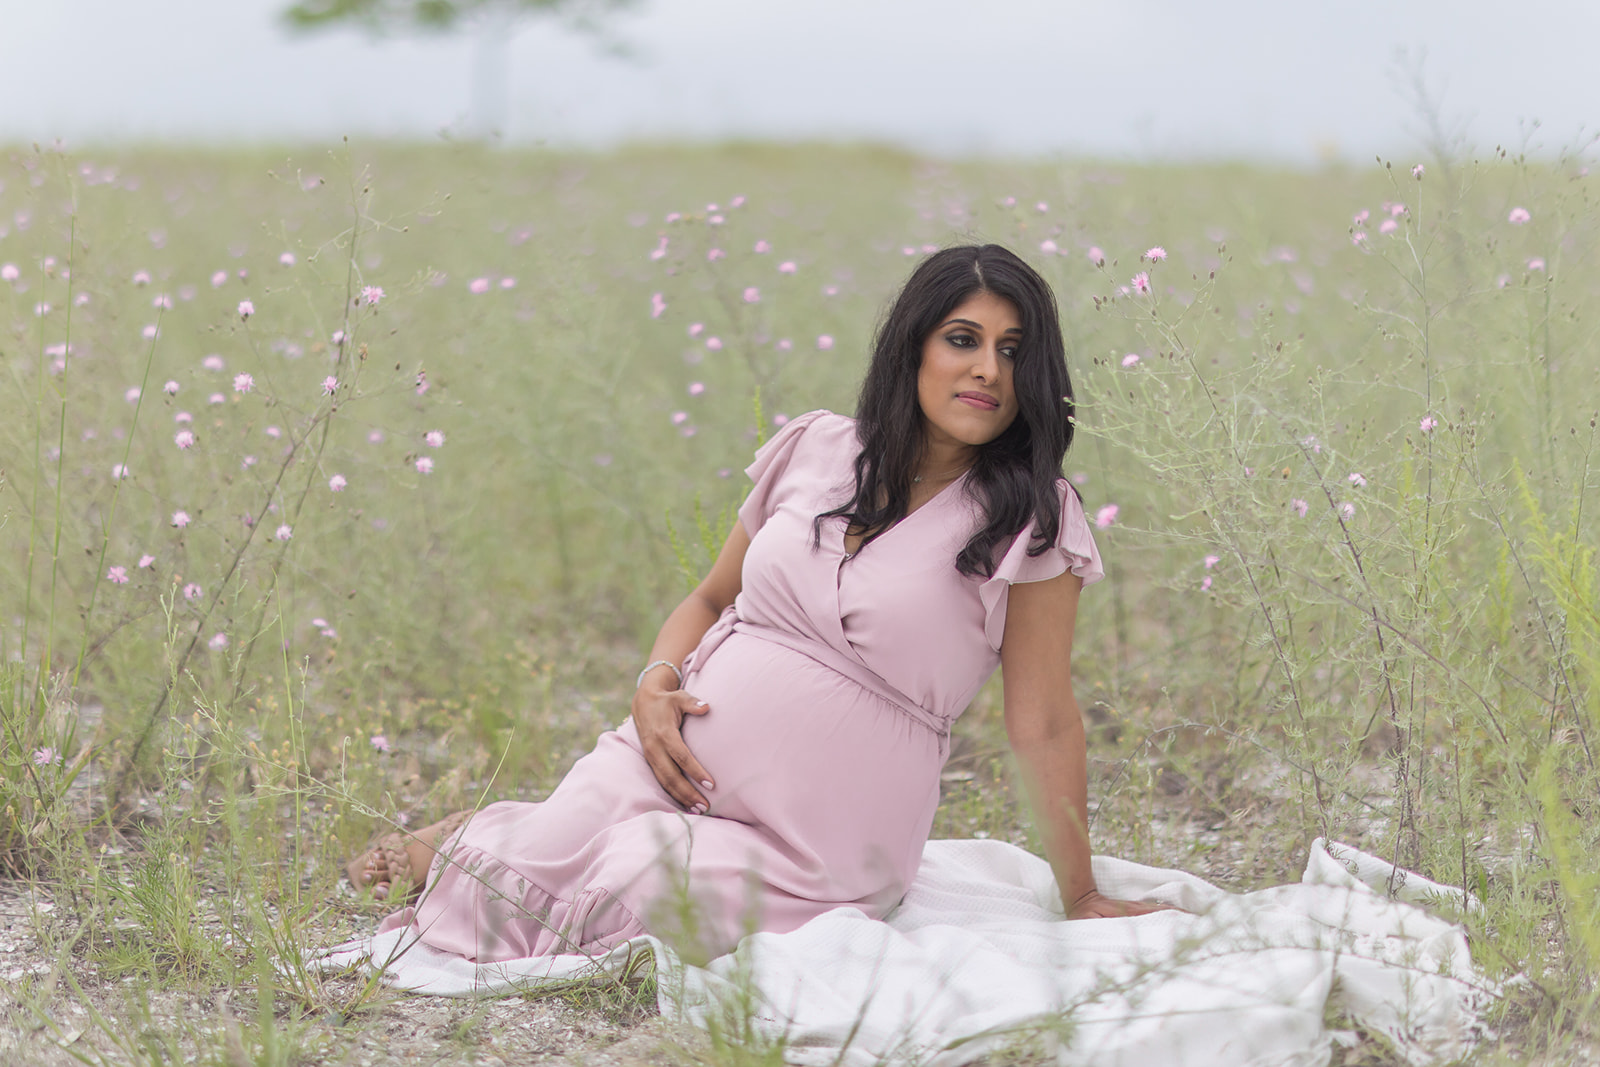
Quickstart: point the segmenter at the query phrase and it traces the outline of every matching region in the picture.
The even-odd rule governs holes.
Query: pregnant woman
[[[819,410],[795,419],[758,451],[747,472],[754,484],[709,574],[665,620],[638,681],[629,722],[603,735],[544,803],[500,802],[408,835],[392,835],[349,866],[350,880],[394,901],[422,889],[416,903],[386,918],[382,930],[413,925],[424,943],[479,963],[601,950],[648,932],[716,956],[753,930],[787,931],[844,904],[880,918],[898,903],[913,878],[935,814],[951,725],[998,666],[1003,671],[1005,727],[1069,918],[1140,914],[1156,906],[1108,899],[1095,888],[1086,831],[1086,739],[1071,684],[1071,646],[1080,589],[1103,573],[1080,502],[1060,472],[1072,435],[1073,403],[1054,297],[1044,279],[1008,250],[990,245],[940,250],[916,268],[880,329],[854,419]]]

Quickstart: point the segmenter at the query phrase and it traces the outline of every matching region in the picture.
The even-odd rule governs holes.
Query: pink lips
[[[970,405],[988,411],[998,410],[999,405],[998,401],[984,394],[976,392],[965,392],[957,394],[957,398]]]

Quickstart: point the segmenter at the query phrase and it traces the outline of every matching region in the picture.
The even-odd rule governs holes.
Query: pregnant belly
[[[712,814],[758,826],[805,876],[832,884],[842,900],[856,900],[888,885],[903,889],[915,871],[937,804],[941,755],[938,737],[887,701],[801,653],[746,634],[734,633],[685,679],[687,690],[710,705],[709,713],[684,721],[684,740],[717,782],[707,793]]]

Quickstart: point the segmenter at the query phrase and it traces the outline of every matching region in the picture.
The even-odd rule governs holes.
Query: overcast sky
[[[1090,154],[1148,158],[1247,157],[1306,164],[1330,152],[1360,162],[1378,152],[1418,155],[1420,117],[1396,84],[1395,50],[1427,55],[1421,72],[1450,119],[1479,147],[1522,144],[1527,121],[1543,121],[1536,142],[1550,152],[1600,127],[1600,79],[1593,73],[1600,21],[1598,0],[1322,0],[1098,0],[640,0],[638,11],[611,20],[611,36],[633,54],[625,59],[552,23],[524,23],[505,52],[509,74],[503,109],[487,112],[511,141],[602,146],[634,139],[876,139],[941,153]],[[69,146],[130,139],[243,142],[466,135],[474,129],[474,62],[482,48],[470,33],[450,38],[373,41],[355,30],[295,38],[278,25],[283,0],[0,0],[0,141],[64,139]]]

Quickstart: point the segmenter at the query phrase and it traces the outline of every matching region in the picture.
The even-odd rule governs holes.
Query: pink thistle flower
[[[136,403],[140,398],[142,394],[142,389],[136,385],[125,390],[124,398],[127,403]]]
[[[374,749],[381,753],[387,753],[391,752],[392,748],[391,744],[384,734],[375,734],[370,737],[370,743]]]
[[[213,651],[220,651],[228,647],[229,640],[226,634],[219,632],[211,637],[208,641],[208,647]]]
[[[1390,234],[1395,232],[1398,228],[1398,223],[1392,218],[1384,220],[1379,226],[1377,231],[1381,234]]]
[[[1527,260],[1527,269],[1531,272],[1541,272],[1545,270],[1546,266],[1545,260],[1541,257],[1534,257]]]
[[[1351,502],[1344,502],[1339,505],[1338,510],[1343,519],[1348,520],[1353,519],[1356,510],[1355,505]]]
[[[129,581],[125,566],[118,565],[110,567],[107,574],[107,579],[115,584],[125,584]]]
[[[242,457],[241,464],[241,469],[248,469],[254,466],[258,461],[256,456],[252,454],[248,454]],[[250,520],[247,518],[247,525],[251,524]]]
[[[429,384],[425,369],[418,372],[416,378],[415,391],[416,395],[423,395],[429,390]]]
[[[172,513],[171,524],[175,527],[181,529],[187,527],[191,520],[187,512],[183,510],[177,510]]]
[[[339,383],[335,376],[330,375],[324,378],[322,385],[322,395],[327,396],[332,395],[336,390]]]
[[[1208,570],[1214,567],[1220,560],[1220,556],[1213,554],[1208,554],[1203,559],[1203,567]]]
[[[196,583],[190,582],[185,585],[183,589],[183,595],[186,601],[192,601],[200,597],[203,593],[202,587]]]
[[[434,468],[434,462],[431,457],[424,456],[419,458],[415,462],[415,468],[419,473],[426,474],[431,474]]]
[[[661,292],[652,293],[651,302],[651,317],[654,319],[659,318],[666,311],[667,305]]]
[[[1352,243],[1357,246],[1364,246],[1368,239],[1368,236],[1366,232],[1358,229],[1351,237]]]
[[[698,337],[704,330],[704,324],[697,322],[690,324],[687,330],[688,336],[692,339]]]
[[[686,390],[691,397],[697,397],[703,395],[706,390],[705,384],[699,381],[690,383]]]
[[[255,311],[252,300],[244,300],[239,303],[237,310],[241,318],[247,320]]]
[[[131,471],[122,463],[113,464],[112,471],[113,480],[119,480],[131,476]]]
[[[1041,214],[1048,212],[1049,208],[1048,203],[1044,201],[1038,201],[1035,206],[1035,210]]]
[[[1131,278],[1131,284],[1134,290],[1140,293],[1146,294],[1150,293],[1151,289],[1150,281],[1148,272],[1141,271]]]
[[[1297,513],[1303,519],[1308,514],[1309,506],[1308,502],[1303,499],[1295,498],[1291,500],[1291,506]]]
[[[441,430],[430,430],[425,435],[425,441],[430,447],[437,448],[442,447],[446,440],[445,435]]]
[[[760,293],[759,288],[752,286],[744,289],[743,294],[743,298],[744,302],[753,304],[760,301]]]
[[[793,349],[793,341],[789,338],[780,338],[775,345],[776,350],[787,352]]]
[[[1102,249],[1097,246],[1091,246],[1086,253],[1089,260],[1097,266],[1103,266],[1105,261],[1105,255]]]
[[[0,266],[0,279],[9,282],[15,282],[20,276],[20,272],[16,265],[8,262]]]
[[[252,375],[248,373],[240,373],[234,376],[233,385],[234,391],[238,393],[248,393],[252,391],[255,383]]]
[[[710,225],[721,226],[725,221],[724,216],[720,214],[711,214],[707,220]]]
[[[224,362],[220,355],[210,354],[205,357],[202,361],[202,367],[208,371],[219,372],[224,369]]]
[[[210,282],[213,288],[219,288],[227,282],[229,276],[225,270],[219,270],[214,272],[210,279]]]
[[[348,483],[345,477],[341,474],[335,474],[330,479],[328,485],[330,490],[334,492],[339,492],[345,489]]]
[[[730,208],[736,209],[743,206],[746,202],[746,197],[743,195],[735,195],[730,201]]]
[[[664,224],[671,224],[682,220],[682,213],[674,211],[667,214],[664,218]]]
[[[141,569],[147,569],[154,563],[156,556],[149,554],[143,554],[138,561],[138,567]]]
[[[281,524],[276,530],[274,535],[276,539],[281,542],[286,542],[292,538],[292,527],[287,524]]]
[[[163,385],[163,390],[168,396],[175,395],[179,390],[180,386],[178,382],[174,380],[169,380]]]
[[[1411,173],[1414,178],[1418,180],[1421,180],[1425,173],[1425,169],[1424,165],[1419,163],[1413,166]]]
[[[1158,262],[1166,260],[1168,257],[1166,250],[1160,246],[1155,246],[1144,252],[1144,257],[1152,262]]]
[[[722,249],[713,247],[707,251],[707,260],[713,262],[725,258],[726,253]]]
[[[680,428],[680,433],[682,437],[689,438],[694,437],[698,431],[694,425],[690,424]]]
[[[330,343],[335,346],[342,346],[346,338],[344,330],[336,330],[330,336]]]
[[[780,428],[788,424],[790,420],[786,414],[780,412],[774,415],[772,422],[774,426]]]
[[[480,277],[472,280],[469,284],[469,291],[475,294],[482,294],[488,292],[490,287],[490,280],[486,277]]]
[[[769,242],[764,239],[756,241],[753,247],[753,251],[757,254],[765,254],[771,252],[771,246]]]
[[[158,334],[158,328],[153,324],[148,324],[141,329],[141,336],[146,340],[152,340],[156,338]],[[48,311],[48,305],[43,305],[46,311]]]
[[[31,755],[31,759],[34,765],[40,768],[61,764],[62,756],[52,747],[47,747],[36,748]]]
[[[132,277],[132,283],[136,286],[145,286],[151,283],[151,276],[148,271],[142,270],[136,272]]]
[[[706,339],[705,346],[708,350],[715,351],[720,351],[723,347],[723,343],[719,337],[713,336]]]
[[[668,247],[668,239],[664,236],[662,236],[657,247],[651,251],[649,258],[654,261],[658,261],[662,259],[667,255]]]
[[[1102,529],[1108,528],[1116,521],[1121,508],[1115,504],[1108,504],[1097,510],[1094,520],[1095,526]]]
[[[1367,209],[1362,209],[1353,216],[1353,225],[1357,227],[1361,227],[1365,226],[1370,217],[1370,211]]]
[[[1420,430],[1423,434],[1428,434],[1434,431],[1438,424],[1436,419],[1431,416],[1426,416],[1420,420],[1419,426]]]
[[[1047,239],[1041,242],[1039,246],[1041,253],[1048,255],[1055,255],[1058,251],[1058,244],[1052,239]]]
[[[195,445],[196,441],[196,435],[191,431],[186,429],[180,431],[175,435],[174,442],[180,450],[187,450]]]
[[[829,284],[831,285],[824,286],[822,290],[824,296],[830,297],[837,296],[840,291],[839,286]]]
[[[282,429],[274,425],[270,425],[265,428],[264,433],[270,438],[275,440],[280,438],[282,434]]]
[[[796,274],[797,268],[796,261],[788,260],[780,263],[778,267],[778,272],[786,274]]]
[[[226,397],[221,392],[211,394],[208,398],[208,404],[215,405],[226,403]]]
[[[374,429],[368,432],[367,441],[372,444],[378,444],[385,440],[385,433],[380,429]]]
[[[1348,477],[1349,483],[1358,488],[1364,488],[1367,484],[1367,480],[1364,475],[1358,472],[1352,472]]]
[[[1133,353],[1129,353],[1122,358],[1121,363],[1121,367],[1128,368],[1134,366],[1140,362],[1140,355]]]
[[[902,248],[902,255],[909,257],[914,256],[918,253],[916,247],[908,245]]]
[[[675,426],[681,426],[687,422],[689,418],[687,412],[681,411],[672,412],[671,421]]]
[[[1320,454],[1322,447],[1320,441],[1315,435],[1308,435],[1301,439],[1300,443],[1302,447],[1311,449],[1314,454]]]
[[[381,302],[385,295],[384,290],[379,286],[364,286],[360,295],[361,302],[369,306],[376,306]]]
[[[172,296],[162,293],[153,298],[151,307],[161,310],[170,310],[173,306]]]
[[[1514,225],[1522,225],[1531,221],[1531,213],[1525,208],[1519,206],[1512,208],[1508,215],[1508,222]]]
[[[280,265],[287,267],[293,267],[296,263],[296,257],[292,252],[286,251],[280,254],[279,261]]]
[[[1408,208],[1402,203],[1393,203],[1388,205],[1388,209],[1391,217],[1395,218],[1408,213]]]
[[[816,349],[825,351],[833,349],[835,345],[835,339],[830,335],[824,334],[818,336],[816,340]]]
[[[1211,589],[1213,582],[1211,575],[1206,575],[1203,580],[1199,589],[1203,592],[1208,591]]]

